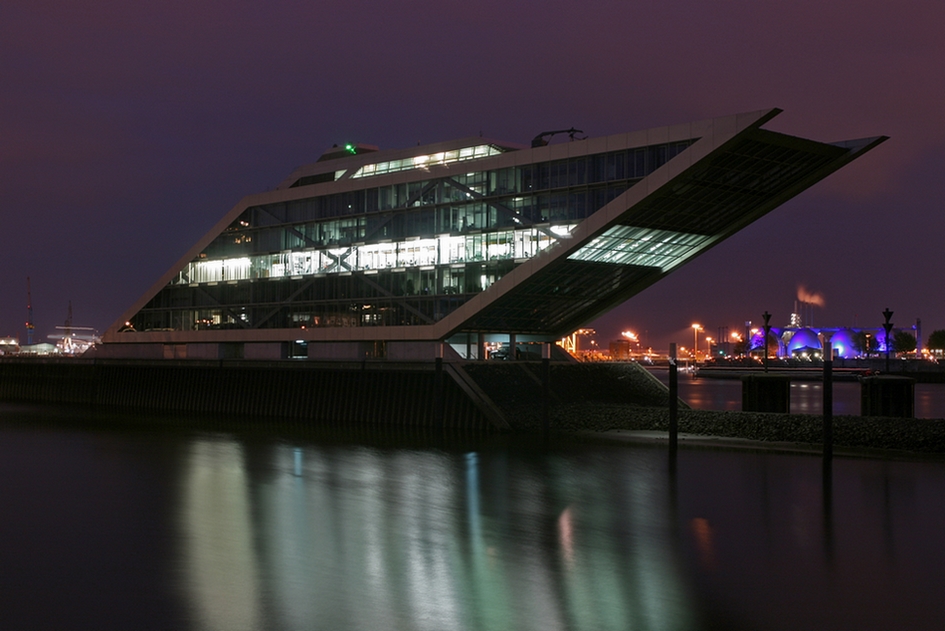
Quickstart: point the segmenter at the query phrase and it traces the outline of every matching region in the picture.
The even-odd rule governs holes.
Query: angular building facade
[[[277,189],[244,198],[104,334],[100,356],[150,358],[432,359],[445,346],[448,358],[482,358],[485,342],[523,343],[557,340],[616,306],[883,141],[884,137],[828,144],[780,134],[761,127],[780,112],[773,109],[674,126],[553,144],[536,139],[531,148],[478,137],[384,152],[365,144],[333,148],[314,163],[297,169]]]

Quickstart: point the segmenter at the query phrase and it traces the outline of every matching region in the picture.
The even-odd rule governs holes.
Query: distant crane
[[[575,331],[569,336],[566,337],[561,340],[560,344],[568,353],[575,354],[579,352],[578,336],[590,337],[596,335],[596,330],[589,328],[582,328]],[[596,344],[596,342],[592,342],[592,344]]]
[[[34,328],[33,319],[33,310],[31,302],[31,293],[30,276],[27,277],[28,309],[28,318],[26,323],[27,335],[27,345],[31,346],[33,343],[33,332]]]
[[[51,334],[47,337],[57,340],[56,345],[61,354],[71,356],[80,355],[93,346],[101,342],[100,338],[92,327],[77,326],[73,325],[73,309],[71,299],[68,303],[68,313],[63,325],[55,328],[62,333]]]
[[[65,333],[66,337],[71,337],[72,331],[73,312],[72,308],[71,299],[68,302],[68,312],[67,317],[65,321]]]
[[[567,133],[571,141],[575,140],[575,134],[583,133],[583,130],[578,130],[572,127],[572,128],[565,130],[559,130],[542,132],[532,140],[531,145],[533,148],[547,146],[552,136],[563,133]],[[580,140],[586,139],[584,138],[576,138]]]

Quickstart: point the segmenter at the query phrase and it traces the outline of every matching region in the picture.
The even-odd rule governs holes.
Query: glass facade
[[[365,165],[359,168],[351,177],[356,178],[367,177],[439,165],[445,165],[457,162],[494,156],[502,153],[502,149],[489,145],[479,145],[443,152],[413,156],[408,158]],[[342,177],[347,171],[337,171],[336,178]]]
[[[567,237],[577,224],[693,143],[696,139],[494,170],[476,170],[476,161],[500,152],[492,144],[361,166],[350,175],[364,184],[362,189],[249,207],[130,320],[136,331],[191,331],[195,330],[422,325],[438,321],[529,258]],[[650,230],[647,235],[604,234],[613,262],[666,265],[667,257],[682,256],[679,249],[698,247],[679,235]],[[423,167],[454,162],[468,162],[467,173],[433,178]],[[371,185],[375,178],[389,173],[414,171],[417,180],[382,186]],[[593,247],[579,255],[596,262]],[[658,243],[661,251],[647,255],[645,249]]]
[[[658,268],[664,274],[689,258],[714,240],[711,235],[684,233],[631,226],[616,225],[570,256],[569,259],[576,260]]]

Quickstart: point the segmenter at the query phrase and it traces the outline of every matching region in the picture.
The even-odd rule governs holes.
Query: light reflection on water
[[[938,629],[945,617],[938,586],[945,584],[945,554],[939,540],[945,528],[945,464],[837,459],[827,479],[817,457],[751,452],[681,450],[676,469],[670,469],[664,448],[571,441],[539,448],[507,441],[406,443],[197,431],[40,429],[21,423],[0,422],[0,602],[3,629],[83,628],[220,629],[405,629],[455,630],[528,629]]]
[[[308,629],[314,619],[327,629],[691,629],[696,622],[672,542],[667,536],[664,471],[653,469],[655,452],[642,452],[643,458],[611,461],[612,469],[594,453],[515,454],[503,449],[461,453],[340,448],[270,448],[270,463],[250,472],[240,445],[226,438],[196,438],[184,463],[180,528],[186,594],[198,629],[259,629],[265,612],[277,618],[275,629]],[[296,476],[292,452],[301,454],[302,474]]]

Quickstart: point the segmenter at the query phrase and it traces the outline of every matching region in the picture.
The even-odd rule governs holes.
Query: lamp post
[[[764,337],[763,341],[764,355],[764,372],[768,373],[768,338],[771,328],[769,324],[771,314],[766,311],[762,315],[764,322]]]
[[[751,321],[745,321],[745,336],[744,338],[746,342],[745,347],[745,354],[746,358],[750,359],[751,329]]]
[[[889,360],[891,343],[890,334],[893,327],[893,323],[889,321],[893,314],[894,313],[887,308],[882,313],[885,319],[883,326],[885,330],[885,339],[886,355],[885,370],[888,375],[890,368]]]
[[[708,359],[711,354],[711,344],[715,340],[711,337],[706,336],[705,339],[707,346],[706,358],[708,361]]]
[[[633,357],[632,348],[632,344],[636,343],[638,347],[638,355],[640,352],[640,342],[638,336],[634,332],[630,331],[624,331],[620,334],[624,337],[630,342],[629,351],[629,355],[631,359]]]
[[[698,342],[697,339],[698,334],[702,329],[700,324],[695,323],[691,325],[693,329],[694,333],[694,337],[693,352],[694,361],[697,361]]]

